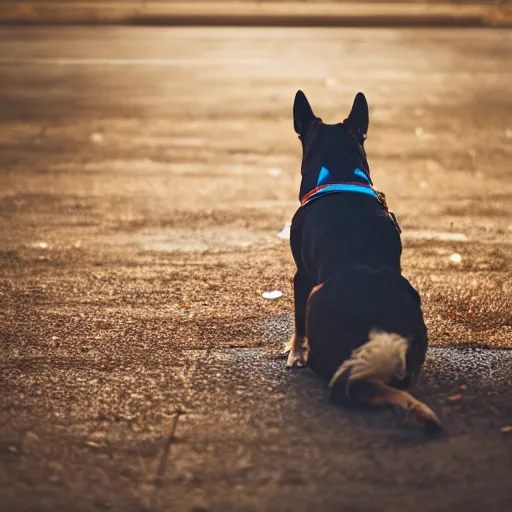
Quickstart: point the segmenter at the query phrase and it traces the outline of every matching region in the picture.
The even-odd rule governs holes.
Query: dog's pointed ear
[[[365,95],[359,91],[355,97],[352,108],[347,120],[349,124],[356,132],[364,142],[366,138],[369,125],[369,107]]]
[[[300,89],[296,94],[294,102],[293,109],[294,128],[297,134],[302,135],[306,134],[313,120],[317,119],[316,118],[308,101],[304,93]]]

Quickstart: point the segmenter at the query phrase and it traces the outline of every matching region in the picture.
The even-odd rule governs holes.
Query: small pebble
[[[506,434],[512,433],[512,425],[508,425],[504,426],[499,430],[503,433],[508,433]]]
[[[97,132],[93,132],[95,133],[91,133],[89,137],[91,141],[92,142],[96,143],[100,143],[103,142],[104,138],[104,137],[101,133]]]
[[[85,445],[91,448],[101,448],[102,446],[102,444],[95,441],[87,441],[86,440]]]
[[[49,248],[49,244],[45,242],[36,242],[30,245],[34,248],[43,249],[47,249]]]
[[[447,402],[452,403],[457,403],[461,401],[462,399],[462,394],[458,393],[456,393],[447,397]]]
[[[462,256],[458,253],[453,253],[450,257],[450,261],[453,263],[460,264],[462,261]]]

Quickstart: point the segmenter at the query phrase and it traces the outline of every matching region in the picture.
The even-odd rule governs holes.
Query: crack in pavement
[[[159,489],[162,488],[165,475],[172,453],[172,445],[176,438],[175,435],[178,426],[179,418],[185,413],[179,408],[175,413],[172,422],[169,434],[168,436],[159,462],[154,480],[153,492],[151,497],[150,510],[154,510],[157,504],[158,495]]]

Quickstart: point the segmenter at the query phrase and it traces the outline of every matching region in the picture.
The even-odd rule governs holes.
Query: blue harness
[[[359,168],[354,169],[354,175],[363,179],[366,183],[341,182],[325,183],[332,175],[325,166],[322,166],[317,181],[317,186],[305,195],[300,203],[302,207],[319,198],[325,195],[338,192],[352,192],[365,194],[374,197],[382,206],[394,224],[398,232],[401,233],[401,229],[393,212],[389,210],[384,193],[376,191],[373,187],[373,183],[370,177]]]
[[[320,171],[317,182],[317,186],[303,197],[300,205],[303,206],[316,199],[326,194],[337,192],[353,192],[366,194],[371,196],[380,201],[378,193],[374,190],[372,180],[361,169],[357,168],[354,171],[354,175],[362,179],[367,183],[354,183],[350,182],[334,183],[325,183],[330,178],[331,174],[327,168],[323,166]]]

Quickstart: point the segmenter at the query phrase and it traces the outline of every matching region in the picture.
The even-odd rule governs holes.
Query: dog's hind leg
[[[285,346],[285,352],[289,353],[286,366],[287,368],[302,367],[306,366],[308,359],[309,347],[306,335],[306,319],[308,299],[314,290],[310,283],[307,275],[299,270],[295,275],[294,280],[295,316],[295,325],[294,332],[290,340]]]
[[[422,425],[429,434],[437,434],[445,432],[438,417],[427,405],[413,397],[412,395],[405,391],[394,388],[386,384],[373,381],[359,381],[351,384],[349,393],[350,401],[377,407],[390,407],[395,413],[398,411],[404,415],[404,423],[409,423]]]

